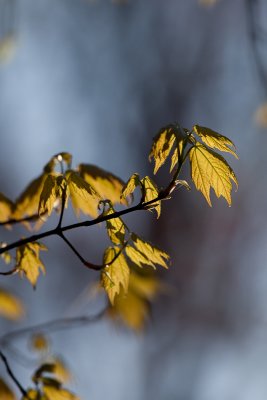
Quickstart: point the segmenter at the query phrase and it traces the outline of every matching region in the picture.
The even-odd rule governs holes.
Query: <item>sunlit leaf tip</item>
[[[136,249],[148,259],[149,259],[151,263],[155,266],[158,264],[159,265],[167,269],[168,269],[168,266],[167,261],[169,261],[170,257],[167,253],[158,248],[150,243],[145,241],[138,236],[134,233],[131,233],[131,238]]]
[[[155,209],[157,214],[157,218],[159,218],[161,213],[161,201],[159,200],[152,202],[152,200],[157,199],[159,194],[159,191],[156,185],[152,180],[150,177],[146,176],[141,181],[141,185],[143,197],[143,201],[146,203],[147,202],[151,202],[147,207],[147,209]]]
[[[128,180],[124,186],[123,187],[121,193],[121,200],[122,202],[128,199],[128,202],[131,203],[133,199],[133,193],[137,187],[139,187],[141,183],[140,180],[139,174],[138,173],[134,173]]]

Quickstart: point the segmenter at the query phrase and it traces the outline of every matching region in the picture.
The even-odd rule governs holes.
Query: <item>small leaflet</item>
[[[128,199],[126,198],[130,198],[130,204],[132,201],[132,194],[137,187],[141,184],[139,175],[138,173],[134,173],[129,179],[123,187],[122,189],[121,196],[122,201]]]
[[[238,158],[235,147],[234,143],[228,138],[208,128],[197,125],[196,124],[193,128],[194,132],[198,135],[204,144],[211,148],[215,148],[223,152],[227,152],[231,154],[236,158]]]
[[[122,245],[124,244],[125,236],[125,231],[127,228],[122,219],[118,217],[119,218],[113,218],[109,220],[106,221],[106,225],[107,231],[109,237],[112,242],[113,243],[117,245]],[[111,204],[109,204],[109,209],[103,213],[105,214],[103,215],[109,215],[114,213],[115,211]]]
[[[122,189],[125,184],[122,179],[118,177],[110,172],[91,164],[80,164],[78,168],[79,168],[79,172],[83,179],[88,183],[95,188],[95,189],[99,194],[103,200],[110,200],[113,204],[120,203],[127,205],[128,203],[126,198],[121,200],[121,195]]]
[[[16,400],[16,396],[15,395],[11,389],[5,381],[0,377],[0,399],[3,400]]]
[[[204,145],[197,143],[190,152],[191,176],[197,190],[201,191],[210,206],[211,206],[210,193],[210,189],[213,188],[217,197],[221,196],[225,198],[229,206],[231,206],[231,201],[232,181],[238,186],[237,179],[233,171],[224,158],[220,155],[209,149]]]
[[[1,316],[14,321],[21,319],[25,314],[25,310],[23,305],[21,301],[15,296],[8,291],[2,288],[0,288],[0,314]]]
[[[152,261],[151,261],[142,253],[135,248],[129,245],[128,244],[125,248],[125,252],[128,258],[136,265],[141,268],[145,265],[149,266],[155,267]]]
[[[87,182],[75,171],[70,170],[66,172],[66,176],[68,188],[73,208],[77,216],[79,217],[80,211],[87,215],[88,215],[94,218],[98,217],[98,204],[101,199],[100,195],[96,191],[91,185]]]
[[[45,275],[45,266],[39,258],[39,250],[48,250],[44,245],[37,242],[32,242],[34,243],[29,243],[25,245],[18,247],[16,253],[16,266],[21,275],[26,277],[35,289],[37,280],[39,276],[41,270]]]
[[[108,295],[111,304],[114,304],[114,299],[116,295],[120,293],[121,289],[123,288],[126,294],[128,290],[129,276],[130,272],[125,258],[122,253],[118,254],[121,250],[118,248],[108,247],[104,254],[103,263],[105,266],[101,273],[101,283]]]
[[[39,206],[38,211],[39,215],[46,214],[50,216],[53,210],[57,207],[59,202],[62,198],[64,191],[66,192],[67,188],[67,184],[65,179],[63,175],[49,174],[48,175],[44,183],[42,193],[41,191]]]
[[[170,257],[168,254],[149,243],[143,240],[134,233],[131,233],[131,238],[137,250],[152,262],[154,266],[159,265],[167,269],[168,269],[168,265],[167,265],[166,261],[168,261]]]
[[[146,176],[141,180],[142,190],[144,197],[144,202],[148,202],[152,200],[157,198],[159,193],[158,189],[156,185],[151,179],[150,177]],[[155,209],[157,213],[157,218],[159,218],[161,213],[161,203],[162,202],[158,201],[150,204],[149,208]]]
[[[0,194],[0,222],[4,222],[8,220],[10,218],[12,211],[13,207],[13,203],[5,196],[1,193]]]
[[[154,138],[152,147],[149,156],[149,160],[150,162],[153,158],[155,163],[154,170],[154,174],[156,174],[160,167],[164,164],[172,149],[175,142],[175,135],[171,127],[167,127],[160,131],[158,135]]]

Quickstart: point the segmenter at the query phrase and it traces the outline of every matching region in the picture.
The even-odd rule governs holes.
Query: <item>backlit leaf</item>
[[[65,383],[70,381],[72,377],[71,373],[64,360],[60,357],[56,357],[54,356],[51,360],[51,361],[54,365],[54,374],[60,381],[61,382]]]
[[[119,218],[113,218],[109,220],[106,221],[107,232],[111,241],[115,244],[119,245],[119,244],[123,245],[124,244],[125,236],[125,230],[126,226],[122,220],[122,219],[118,217]],[[111,205],[109,205],[109,209],[103,213],[105,214],[103,215],[109,215],[114,213],[115,211]]]
[[[3,400],[16,400],[16,396],[4,380],[0,377],[0,399]]]
[[[61,199],[64,192],[64,190],[67,196],[67,184],[65,178],[61,175],[52,174],[48,174],[43,186],[43,189],[41,193],[40,198],[38,213],[41,215],[47,213],[48,216],[50,216],[52,212],[58,205]]]
[[[102,198],[104,200],[110,200],[113,204],[122,202],[123,204],[127,205],[127,201],[126,198],[121,201],[121,195],[122,189],[125,183],[118,177],[110,172],[91,164],[79,164],[79,171],[84,180],[92,186],[93,186]]]
[[[1,254],[1,258],[3,259],[6,264],[10,264],[11,260],[12,262],[12,257],[10,253],[6,251],[7,252],[5,252]],[[7,246],[7,243],[5,242],[0,242],[0,249],[1,249]]]
[[[142,253],[133,247],[129,245],[128,244],[125,248],[125,251],[127,256],[133,263],[139,267],[143,267],[143,265],[148,265],[154,267],[154,264]]]
[[[38,391],[33,389],[29,389],[27,392],[27,396],[23,396],[22,400],[46,400],[48,399],[44,396],[40,394],[39,393]]]
[[[100,200],[100,196],[91,185],[87,182],[75,171],[69,170],[66,174],[67,182],[69,190],[73,208],[77,216],[79,216],[80,211],[87,215],[91,216],[95,219],[98,215],[98,204]]]
[[[12,212],[13,204],[8,198],[1,193],[0,194],[0,222],[4,222],[8,220],[10,217]]]
[[[116,256],[121,249],[110,247],[105,250],[103,262],[105,266],[101,273],[101,283],[108,295],[109,299],[112,305],[114,303],[114,299],[116,294],[120,293],[122,287],[126,293],[128,289],[129,275],[129,268],[126,261],[124,256],[121,252],[113,262],[115,256]]]
[[[155,266],[156,264],[160,265],[168,270],[168,266],[166,262],[170,258],[168,254],[149,243],[143,240],[139,237],[136,234],[132,233],[131,238],[137,250],[151,261],[154,265]]]
[[[46,250],[45,246],[37,242],[32,242],[17,248],[16,257],[16,265],[21,275],[25,275],[32,285],[35,287],[40,271],[41,270],[45,275],[45,268],[43,263],[39,258],[39,250]]]
[[[173,130],[170,128],[172,127],[168,127],[163,130],[159,132],[159,133],[154,139],[151,151],[149,155],[149,160],[150,162],[153,158],[155,162],[154,170],[154,174],[156,174],[158,170],[165,162],[167,158],[170,153],[175,142],[175,136]]]
[[[57,388],[53,386],[48,385],[44,385],[43,389],[43,393],[45,394],[47,400],[80,400],[78,396],[77,396],[65,389],[61,388]]]
[[[18,219],[27,216],[37,214],[39,205],[40,198],[43,188],[43,184],[47,177],[46,172],[37,178],[32,181],[26,188],[16,201],[15,204],[15,209],[13,215],[13,217]]]
[[[215,148],[223,152],[228,152],[230,153],[237,158],[238,158],[236,152],[234,144],[230,139],[208,128],[196,125],[195,125],[193,129],[196,134],[200,137],[203,142],[204,143],[211,148]]]
[[[6,62],[10,61],[14,54],[16,49],[16,40],[14,36],[10,34],[1,39],[0,40],[0,63]]]
[[[147,176],[141,180],[142,187],[142,191],[144,196],[144,202],[148,202],[152,200],[157,198],[159,193],[158,189],[155,183]],[[157,218],[159,218],[161,211],[161,203],[162,202],[158,201],[154,203],[153,204],[152,202],[149,208],[153,208],[156,210],[157,214]]]
[[[210,193],[210,188],[213,188],[217,197],[223,196],[229,205],[231,205],[232,180],[237,186],[238,184],[235,174],[224,158],[220,155],[209,149],[204,145],[197,143],[190,152],[191,176],[196,188],[201,191],[210,206],[211,206]]]
[[[259,106],[255,113],[254,117],[257,124],[262,128],[267,128],[267,102],[265,102]]]
[[[33,350],[40,352],[46,352],[49,348],[49,343],[46,337],[43,333],[39,332],[40,333],[35,333],[31,336],[30,341],[30,345]]]
[[[25,311],[21,301],[15,296],[9,292],[4,289],[0,288],[0,315],[11,320],[17,320],[23,317],[25,313]]]
[[[129,198],[137,187],[140,186],[140,180],[139,175],[138,173],[134,173],[129,179],[126,183],[122,189],[121,195],[121,199],[125,199]]]

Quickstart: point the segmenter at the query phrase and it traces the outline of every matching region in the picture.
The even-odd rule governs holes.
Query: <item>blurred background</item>
[[[237,174],[240,186],[230,209],[223,199],[212,198],[213,208],[209,207],[199,192],[178,190],[171,201],[163,204],[162,217],[158,222],[152,214],[129,217],[126,221],[144,237],[167,251],[172,256],[171,270],[159,273],[169,290],[157,298],[153,306],[151,319],[143,333],[138,335],[102,320],[86,327],[52,334],[53,347],[56,352],[63,354],[75,377],[71,387],[82,399],[137,400],[265,400],[267,396],[267,186],[266,170],[267,120],[267,3],[263,0],[124,0],[0,0],[0,191],[14,200],[30,181],[38,175],[51,156],[61,151],[73,153],[74,163],[92,163],[109,170],[125,180],[134,172],[153,175],[147,159],[153,136],[165,125],[176,121],[190,129],[195,123],[209,127],[231,138],[236,145],[240,160],[228,159]],[[27,281],[14,277],[1,277],[1,283],[24,298],[28,315],[20,326],[28,326],[66,315],[93,314],[102,307],[87,294],[89,285],[97,278],[96,274],[85,269],[63,243],[48,238],[45,243],[51,250],[42,257],[47,267],[47,275],[39,279],[35,292]],[[70,235],[85,255],[94,262],[99,261],[103,245],[99,230],[83,230]],[[26,387],[30,384],[31,371],[10,358],[12,367]],[[16,328],[14,324],[1,319],[1,334]],[[15,240],[17,229],[10,233],[1,229],[1,240]],[[163,185],[168,176],[164,171],[159,174],[158,182]],[[16,343],[20,350],[26,344]],[[4,368],[1,364],[0,371],[4,376]]]

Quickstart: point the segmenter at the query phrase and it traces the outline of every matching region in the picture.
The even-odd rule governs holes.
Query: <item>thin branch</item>
[[[6,368],[8,374],[13,381],[16,385],[20,391],[23,396],[27,398],[28,398],[26,390],[24,389],[18,380],[15,376],[10,367],[6,357],[5,356],[0,349],[0,357],[2,360]]]
[[[0,272],[0,275],[8,276],[9,275],[13,275],[18,272],[18,268],[17,266],[15,267],[11,270],[4,272]]]
[[[4,335],[0,339],[0,345],[4,346],[13,340],[18,338],[29,334],[33,334],[37,332],[42,332],[44,333],[48,331],[50,333],[82,326],[84,326],[97,321],[104,317],[108,308],[106,307],[95,315],[91,316],[83,316],[67,318],[57,319],[29,327],[23,328],[19,330],[12,331]]]
[[[37,214],[35,214],[30,216],[29,216],[18,219],[10,219],[6,221],[0,222],[0,226],[12,225],[15,224],[25,222],[29,222],[34,221],[39,219],[41,215]]]
[[[65,187],[62,194],[61,209],[59,220],[57,228],[60,229],[62,225],[62,222],[65,208],[66,200],[66,187]],[[63,168],[62,166],[62,162],[61,165],[62,169]]]

